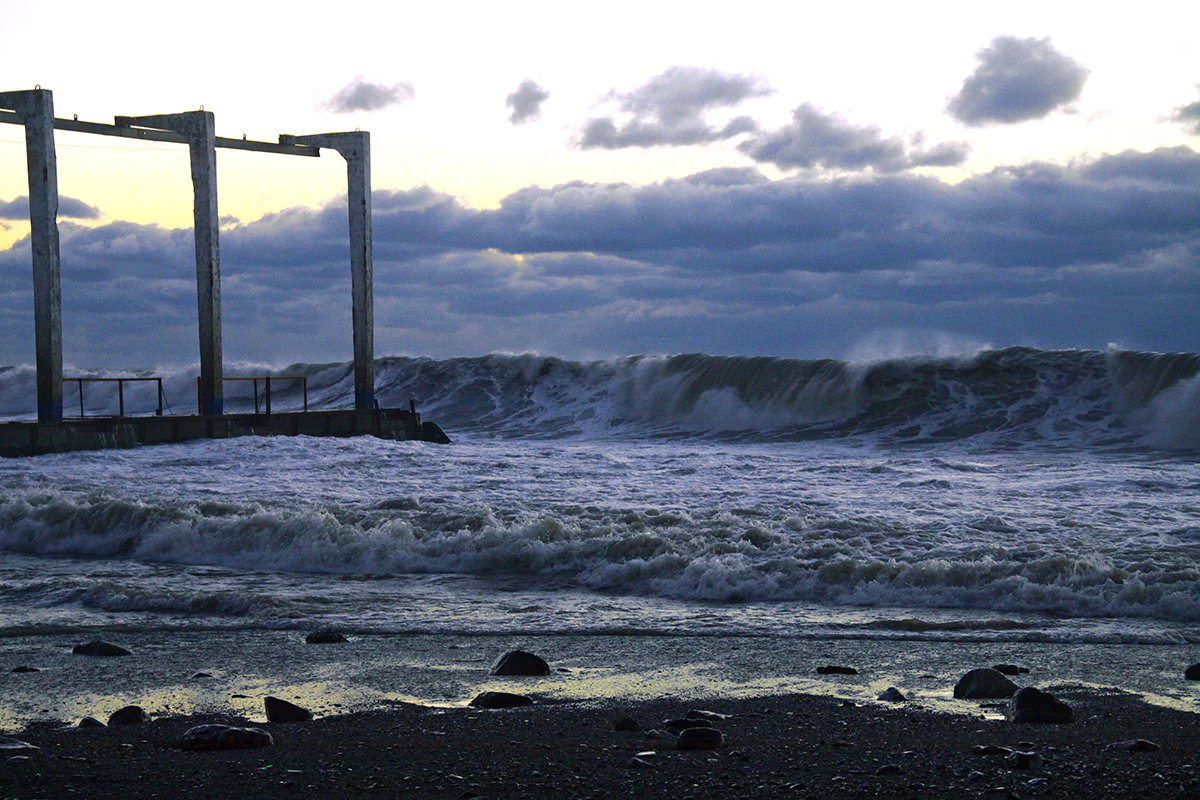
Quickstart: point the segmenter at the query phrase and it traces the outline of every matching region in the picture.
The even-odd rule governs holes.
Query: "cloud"
[[[373,193],[376,347],[378,356],[408,353],[444,357],[529,349],[574,358],[646,352],[697,352],[825,357],[849,353],[872,331],[942,332],[958,341],[1096,348],[1116,340],[1158,350],[1200,350],[1194,314],[1200,296],[1200,152],[1178,146],[1146,152],[1130,151],[1064,165],[1033,163],[999,169],[954,183],[902,171],[822,180],[806,174],[772,181],[754,168],[723,168],[647,185],[578,182],[515,191],[496,208],[476,209],[429,187]],[[292,208],[221,232],[225,353],[231,360],[342,361],[351,357],[350,292],[344,199],[318,208]],[[60,223],[66,360],[84,366],[191,362],[196,358],[194,253],[191,230],[118,222],[92,226]],[[0,350],[9,362],[31,361],[29,247],[27,237],[0,254]]]
[[[1082,65],[1055,50],[1049,39],[1020,38],[1001,36],[994,39],[988,47],[978,53],[979,66],[964,82],[959,92],[948,104],[947,110],[957,120],[971,126],[981,126],[994,123],[1011,124],[1044,117],[1056,109],[1079,98],[1089,72]]]
[[[1192,103],[1176,108],[1171,118],[1172,121],[1178,122],[1186,126],[1194,135],[1200,135],[1200,100]]]
[[[506,97],[506,106],[513,110],[509,118],[511,124],[520,124],[537,119],[540,115],[541,104],[550,97],[549,92],[530,79],[525,79],[516,90]]]
[[[580,133],[579,146],[583,149],[597,148],[610,149],[672,145],[693,145],[725,140],[757,129],[757,124],[747,116],[738,116],[720,125],[711,124],[705,117],[710,110],[734,108],[746,100],[771,94],[773,90],[761,79],[754,76],[730,74],[698,67],[673,66],[650,80],[644,85],[628,93],[610,93],[607,99],[616,102],[623,119],[620,123],[616,116],[603,116],[587,120]]]
[[[60,195],[59,200],[58,216],[62,218],[81,219],[99,219],[102,215],[98,208],[72,197]],[[29,221],[29,203],[28,196],[20,196],[11,201],[0,201],[0,219],[24,220]]]
[[[807,102],[794,110],[792,124],[774,132],[766,133],[743,142],[738,148],[757,161],[774,164],[781,168],[823,169],[855,171],[871,168],[879,172],[896,172],[918,166],[953,166],[964,162],[970,150],[965,143],[946,143],[927,150],[914,149],[898,137],[884,138],[878,128],[857,126],[836,115],[825,113]]]
[[[347,113],[357,111],[375,111],[413,99],[416,91],[410,82],[401,82],[389,86],[382,84],[365,81],[362,76],[357,76],[354,80],[334,94],[325,104],[326,108],[337,113]]]

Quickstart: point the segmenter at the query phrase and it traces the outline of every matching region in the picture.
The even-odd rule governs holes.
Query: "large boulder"
[[[307,721],[313,718],[311,711],[289,702],[269,695],[263,700],[268,721],[274,723],[286,723]]]
[[[1190,680],[1195,680],[1200,681],[1200,662],[1187,667],[1184,674],[1185,679]]]
[[[270,733],[258,728],[239,727],[219,724],[208,724],[193,727],[184,733],[180,745],[181,749],[196,751],[243,749],[262,747],[273,744],[273,738]]]
[[[963,675],[956,684],[953,691],[953,696],[957,699],[999,699],[1012,697],[1019,687],[997,670],[989,668],[973,669]]]
[[[550,674],[550,668],[546,661],[534,654],[520,650],[515,650],[504,653],[491,668],[490,674],[497,676],[543,676]]]
[[[679,732],[676,742],[677,749],[684,750],[702,750],[715,749],[721,747],[724,741],[722,732],[713,728],[688,728]]]
[[[1030,687],[1025,687],[1016,692],[1010,700],[1007,716],[1010,721],[1016,723],[1071,723],[1073,719],[1073,712],[1069,705],[1059,700],[1049,693]]]

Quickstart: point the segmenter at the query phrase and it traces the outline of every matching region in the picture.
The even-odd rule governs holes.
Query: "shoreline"
[[[568,798],[664,797],[937,798],[985,797],[1200,798],[1200,780],[1192,766],[1200,747],[1200,715],[1150,705],[1129,694],[1065,686],[1052,689],[1076,711],[1070,724],[1019,724],[896,704],[858,704],[804,693],[742,698],[550,701],[513,709],[440,708],[402,703],[294,723],[256,723],[238,715],[161,716],[146,724],[88,729],[41,721],[26,728],[19,737],[39,749],[3,752],[4,798],[63,797],[77,793],[100,798],[199,800],[248,797],[340,797],[513,798],[539,795]],[[214,722],[248,724],[269,731],[275,742],[260,749],[194,753],[180,748],[181,736],[193,725]],[[718,713],[724,743],[712,750],[678,750],[673,735],[649,732],[695,708]],[[979,755],[977,746],[1035,754],[1019,765],[1002,751]],[[615,731],[615,721],[627,717],[638,721],[639,731]],[[1126,749],[1136,739],[1153,742],[1157,750]]]

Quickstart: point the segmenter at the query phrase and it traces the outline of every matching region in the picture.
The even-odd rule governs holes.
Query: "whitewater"
[[[420,700],[458,701],[467,693],[460,677],[446,678],[447,652],[458,651],[461,669],[476,669],[498,642],[539,643],[587,675],[596,652],[617,653],[640,679],[735,648],[751,661],[736,685],[811,688],[809,658],[871,659],[894,682],[912,670],[940,674],[1014,658],[1078,681],[1123,685],[1200,711],[1198,692],[1177,680],[1181,662],[1200,658],[1200,355],[1014,348],[947,357],[913,357],[865,363],[687,355],[580,362],[530,355],[448,359],[390,358],[377,361],[377,394],[382,405],[406,407],[410,399],[455,440],[447,446],[373,439],[246,438],[0,460],[0,651],[8,661],[33,660],[67,669],[69,644],[93,638],[133,641],[162,650],[165,640],[239,652],[259,674],[281,669],[262,642],[295,642],[303,632],[330,627],[358,639],[356,690],[374,683],[378,665],[396,656],[388,642],[406,641],[410,687],[387,691]],[[351,364],[281,366],[275,375],[307,375],[309,407],[345,407],[354,395]],[[24,418],[34,390],[32,368],[0,368],[0,417]],[[171,406],[188,408],[195,372],[159,371]],[[115,413],[115,398],[88,389],[86,414]],[[0,723],[32,711],[0,690]],[[122,697],[141,697],[178,674],[134,684]],[[275,408],[299,407],[299,389],[275,389]],[[128,391],[126,409],[152,414],[153,399]],[[689,673],[695,687],[714,686],[715,677]],[[83,701],[56,683],[69,710]],[[231,394],[228,411],[254,399]]]

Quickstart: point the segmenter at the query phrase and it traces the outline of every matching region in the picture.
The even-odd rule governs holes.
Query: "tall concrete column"
[[[356,131],[298,136],[281,137],[281,141],[298,144],[336,149],[347,161],[349,229],[351,248],[352,310],[355,386],[355,408],[362,410],[375,408],[373,328],[373,270],[370,153],[370,136],[368,132]]]
[[[0,107],[15,112],[24,122],[26,143],[32,251],[38,420],[42,422],[59,422],[63,418],[60,249],[57,225],[58,193],[52,91],[35,89],[0,93]]]
[[[117,126],[134,126],[173,131],[184,136],[188,140],[194,193],[194,238],[195,242],[200,358],[199,408],[202,415],[223,415],[223,375],[219,235],[217,192],[215,117],[211,111],[190,111],[182,113],[133,117],[116,117]]]

